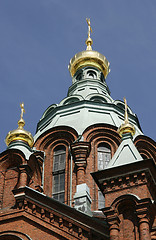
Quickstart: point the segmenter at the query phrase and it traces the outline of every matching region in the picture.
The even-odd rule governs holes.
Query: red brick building
[[[87,49],[77,54],[71,59],[69,67],[72,78],[72,84],[65,99],[58,104],[51,105],[44,113],[37,126],[37,130],[34,138],[23,128],[25,124],[23,119],[24,105],[21,103],[21,115],[17,129],[9,132],[6,138],[7,149],[0,154],[0,240],[37,239],[126,239],[143,240],[156,239],[156,207],[155,203],[156,197],[156,143],[151,139],[143,135],[137,117],[127,105],[126,101],[113,100],[106,82],[106,78],[109,72],[109,63],[103,55],[91,49],[92,41],[90,37],[90,24],[88,20],[88,37],[86,41]]]

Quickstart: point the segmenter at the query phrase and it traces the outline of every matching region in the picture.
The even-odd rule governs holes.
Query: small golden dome
[[[132,135],[132,137],[135,133],[135,128],[132,124],[128,123],[125,123],[123,124],[119,127],[118,132],[121,137],[123,136],[123,134],[127,133],[131,133]]]
[[[15,130],[9,132],[6,137],[5,141],[7,146],[12,142],[14,141],[18,141],[18,140],[26,142],[30,147],[32,147],[34,142],[34,140],[30,132],[27,131],[23,129],[23,128],[25,124],[25,122],[23,118],[23,114],[25,111],[24,107],[24,103],[22,103],[21,105],[20,103],[21,111],[21,117],[19,121],[18,122],[18,128]]]
[[[132,137],[135,133],[135,127],[131,124],[129,122],[128,117],[127,106],[127,102],[125,98],[124,97],[125,107],[125,119],[123,124],[118,128],[118,132],[121,137],[124,135],[122,134],[131,133],[132,135]]]
[[[102,73],[103,72],[105,79],[110,71],[109,65],[110,65],[105,56],[100,53],[96,51],[93,51],[91,46],[93,42],[90,36],[90,32],[92,32],[92,30],[90,24],[90,19],[85,19],[87,20],[88,28],[88,37],[86,41],[86,45],[87,45],[86,51],[83,51],[76,54],[70,61],[68,68],[72,77],[73,77],[77,70],[84,67],[89,66],[95,67],[99,69]]]

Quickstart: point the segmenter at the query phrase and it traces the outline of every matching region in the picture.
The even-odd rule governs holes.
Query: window
[[[87,78],[94,79],[96,78],[96,72],[90,70],[90,71],[87,72]]]
[[[66,104],[71,104],[75,102],[78,102],[79,100],[79,98],[75,97],[70,97],[64,102],[64,106]]]
[[[82,73],[80,73],[76,76],[76,80],[78,80],[78,81],[82,79]]]
[[[90,100],[95,102],[102,103],[106,103],[107,102],[105,98],[97,96],[93,96],[95,97],[91,97]]]
[[[98,170],[102,170],[106,168],[108,164],[111,159],[111,149],[109,145],[105,143],[100,143],[98,146]],[[105,204],[105,200],[103,195],[99,189],[98,192],[98,209],[104,208]]]
[[[65,168],[66,154],[66,150],[64,146],[59,146],[54,150],[53,167],[53,192],[52,197],[57,200],[61,202],[64,202],[65,194]]]
[[[102,143],[98,145],[98,170],[101,170],[106,168],[111,158],[111,149],[109,145],[105,143]]]

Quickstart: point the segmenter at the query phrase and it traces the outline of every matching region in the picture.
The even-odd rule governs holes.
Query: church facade
[[[87,49],[76,54],[70,61],[69,68],[72,79],[72,84],[69,88],[67,96],[58,104],[53,104],[47,108],[37,125],[36,133],[34,137],[24,129],[25,122],[23,118],[25,104],[21,104],[21,114],[17,129],[9,132],[6,138],[7,149],[0,154],[0,240],[55,239],[110,239],[145,240],[156,239],[156,142],[143,134],[136,114],[131,110],[126,101],[113,100],[106,82],[106,78],[109,73],[109,63],[104,55],[92,49],[92,45],[90,20],[87,18],[88,28],[88,37],[86,41]]]

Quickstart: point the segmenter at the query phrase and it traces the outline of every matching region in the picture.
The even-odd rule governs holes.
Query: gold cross
[[[92,33],[91,23],[90,22],[90,18],[86,18],[86,19],[88,26],[88,39],[90,37],[90,33]]]
[[[23,101],[20,105],[21,109],[21,118],[23,118],[23,113],[25,113],[24,105]]]
[[[124,96],[125,109],[125,123],[128,123],[129,122],[128,117],[127,106],[127,102],[125,97]]]

